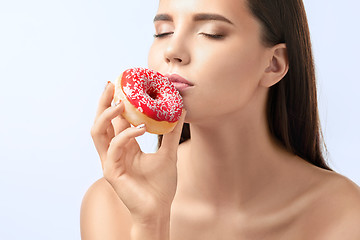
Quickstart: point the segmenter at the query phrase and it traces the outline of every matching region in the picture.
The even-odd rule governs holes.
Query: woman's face
[[[163,74],[176,74],[187,80],[191,84],[175,83],[184,99],[184,105],[187,112],[187,121],[191,122],[205,119],[222,117],[240,110],[248,103],[259,87],[259,82],[269,62],[266,56],[267,52],[260,39],[260,25],[251,14],[246,4],[246,0],[160,0],[158,11],[154,20],[155,30],[155,38],[149,53],[149,67]],[[175,76],[172,81],[180,81]]]

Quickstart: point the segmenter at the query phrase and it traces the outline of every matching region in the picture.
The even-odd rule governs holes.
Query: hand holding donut
[[[146,126],[132,127],[126,119],[121,116],[124,113],[125,107],[124,101],[120,101],[117,105],[111,106],[115,89],[113,84],[109,83],[101,97],[95,122],[92,128],[91,133],[95,145],[100,157],[103,169],[104,177],[112,186],[120,198],[127,207],[132,215],[134,222],[134,226],[138,225],[142,225],[163,219],[169,220],[170,209],[172,201],[176,191],[177,175],[176,163],[177,159],[177,150],[184,118],[183,113],[174,129],[170,132],[164,135],[162,146],[155,154],[146,154],[142,152],[135,138],[144,134],[146,130]]]

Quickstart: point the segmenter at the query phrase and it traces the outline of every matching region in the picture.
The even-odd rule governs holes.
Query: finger
[[[125,164],[121,157],[126,150],[126,148],[131,148],[134,146],[129,146],[132,140],[137,144],[135,138],[144,134],[145,132],[145,127],[140,128],[138,127],[131,127],[126,129],[112,139],[109,146],[106,159],[104,164],[105,170],[114,173],[115,170],[118,177],[125,171]],[[136,152],[132,149],[133,156]],[[137,152],[141,150],[138,146]]]
[[[112,123],[114,127],[115,135],[117,135],[122,131],[130,127],[130,123],[123,117],[120,115],[119,115],[113,119],[112,122]]]
[[[107,108],[98,118],[97,120],[94,124],[91,130],[91,135],[93,139],[96,148],[102,161],[103,161],[104,158],[111,139],[115,136],[114,129],[112,125],[111,120],[123,112],[124,108],[124,105],[120,103],[116,106]]]
[[[163,151],[171,153],[176,153],[178,148],[179,142],[181,135],[182,129],[184,122],[186,114],[186,111],[184,110],[176,126],[173,131],[169,132],[171,133],[164,134],[162,141],[161,147],[160,147],[159,151]]]
[[[108,108],[111,106],[111,103],[113,99],[115,88],[113,83],[109,82],[108,82],[99,100],[98,107],[96,115],[95,120]]]
[[[92,128],[92,135],[95,136],[107,134],[108,128],[113,126],[112,125],[112,120],[116,117],[120,115],[124,110],[124,105],[121,101],[120,103],[112,107],[110,107],[105,110],[99,115],[94,124]]]

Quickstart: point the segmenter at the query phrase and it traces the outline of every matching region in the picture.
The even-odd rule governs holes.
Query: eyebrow
[[[159,21],[173,21],[173,18],[168,14],[157,14],[154,18],[153,22],[154,20],[154,22]]]
[[[228,19],[221,15],[217,14],[199,13],[201,14],[196,14],[194,17],[194,21],[222,21],[233,25],[233,23]]]
[[[234,25],[230,20],[221,15],[217,14],[203,13],[198,13],[200,14],[195,14],[193,18],[194,21],[221,21]],[[155,22],[158,21],[173,21],[173,17],[168,14],[159,14],[155,16],[153,21]]]

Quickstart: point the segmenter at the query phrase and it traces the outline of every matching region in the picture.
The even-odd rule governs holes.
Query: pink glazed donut
[[[114,101],[116,102],[120,100],[125,103],[125,109],[122,115],[129,123],[135,126],[145,124],[147,132],[157,134],[164,134],[173,130],[177,123],[182,113],[183,104],[182,97],[168,78],[157,72],[149,69],[141,68],[134,68],[124,71],[118,78],[115,85]]]

